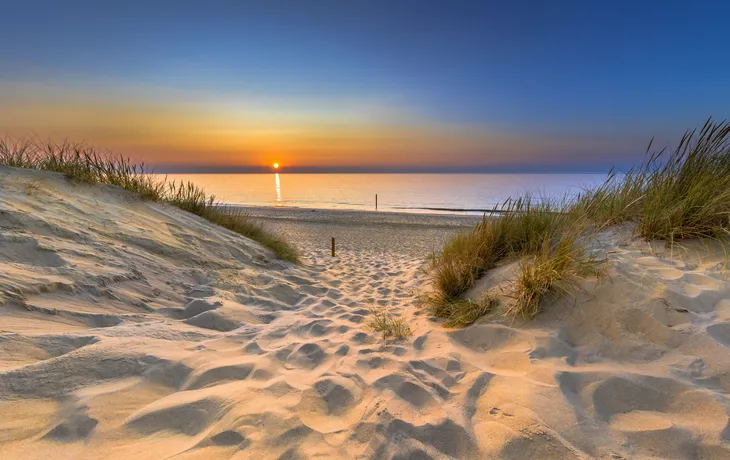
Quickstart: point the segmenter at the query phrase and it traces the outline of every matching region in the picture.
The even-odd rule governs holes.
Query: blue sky
[[[729,4],[721,2],[600,2],[342,1],[120,2],[111,6],[101,2],[30,1],[4,4],[0,56],[0,131],[79,138],[160,165],[234,167],[259,166],[275,160],[294,167],[335,168],[381,167],[406,168],[518,168],[538,165],[561,169],[599,169],[640,159],[651,136],[666,144],[711,116],[723,120],[730,111],[730,59],[726,59]]]

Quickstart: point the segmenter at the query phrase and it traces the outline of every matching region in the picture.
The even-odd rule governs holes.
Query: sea
[[[190,181],[216,196],[216,200],[234,205],[285,207],[323,209],[375,210],[377,197],[377,210],[382,211],[424,213],[480,214],[498,206],[508,199],[528,193],[540,199],[567,198],[575,197],[583,191],[601,183],[607,178],[605,174],[327,174],[299,174],[272,173],[268,174],[170,174],[165,176],[171,181]]]

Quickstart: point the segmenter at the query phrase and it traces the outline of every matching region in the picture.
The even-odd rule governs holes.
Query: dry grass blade
[[[649,154],[645,162],[627,172],[621,177],[611,174],[604,184],[584,194],[574,206],[603,226],[629,221],[638,223],[637,233],[648,240],[657,239],[667,240],[671,243],[684,238],[724,238],[730,226],[730,122],[714,123],[709,119],[701,129],[686,132],[673,151],[662,150]]]
[[[492,312],[499,303],[498,297],[490,291],[486,291],[479,300],[467,299],[460,299],[455,301],[438,304],[440,309],[438,316],[445,318],[444,327],[453,328],[465,327],[473,323],[486,314]]]
[[[586,275],[599,275],[599,263],[585,248],[576,233],[564,233],[555,245],[547,241],[542,249],[531,257],[530,261],[525,261],[520,264],[514,288],[514,298],[515,302],[505,309],[505,316],[520,316],[527,319],[531,319],[539,313],[541,304],[545,298],[555,299],[576,291]]]
[[[374,307],[370,309],[370,317],[367,323],[368,327],[375,332],[380,333],[386,342],[388,338],[399,339],[403,339],[409,337],[412,333],[408,325],[403,318],[394,318],[385,308],[379,309]]]

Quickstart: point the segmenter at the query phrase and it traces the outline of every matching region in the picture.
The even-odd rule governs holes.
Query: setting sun
[[[274,163],[273,166],[274,169],[278,169],[279,167],[279,163]]]

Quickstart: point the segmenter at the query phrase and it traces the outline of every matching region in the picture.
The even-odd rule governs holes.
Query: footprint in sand
[[[373,388],[384,390],[386,389],[391,391],[401,399],[413,406],[420,409],[437,403],[431,393],[421,385],[411,380],[399,373],[393,373],[380,378],[373,383]]]
[[[364,392],[360,385],[352,379],[339,376],[334,376],[321,379],[315,382],[312,388],[305,390],[297,407],[297,411],[303,423],[309,427],[321,433],[339,431],[345,428],[355,419],[361,416],[366,407],[361,407],[355,414],[350,413],[362,402]]]
[[[723,323],[718,323],[707,326],[706,330],[709,335],[716,341],[726,347],[730,347],[730,323],[725,322]]]
[[[187,383],[183,386],[182,390],[193,390],[208,387],[227,382],[244,380],[250,375],[254,368],[254,365],[250,363],[244,363],[240,364],[235,364],[215,366],[208,368],[201,372],[198,372],[190,377]]]
[[[305,343],[294,349],[292,353],[287,356],[285,368],[294,369],[298,368],[305,369],[313,369],[323,363],[327,356],[324,350],[317,343]]]
[[[184,323],[206,329],[214,330],[222,332],[228,332],[240,327],[241,323],[230,318],[216,311],[206,311],[183,321]]]
[[[177,393],[161,399],[150,404],[131,416],[125,423],[128,427],[147,435],[163,431],[172,431],[191,436],[201,433],[212,423],[220,418],[227,410],[223,400],[217,396],[207,395],[200,390],[187,392]]]
[[[726,288],[724,283],[712,277],[705,275],[693,273],[685,273],[679,280],[679,292],[687,297],[692,298],[698,297],[707,291],[719,291]]]

